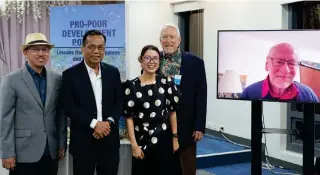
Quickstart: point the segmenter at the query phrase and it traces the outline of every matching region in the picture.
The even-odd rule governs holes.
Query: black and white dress
[[[172,174],[173,159],[173,155],[172,132],[169,120],[169,111],[176,111],[179,104],[181,93],[170,77],[164,78],[156,75],[156,81],[152,84],[145,85],[141,83],[140,79],[138,77],[132,80],[128,80],[124,84],[125,102],[124,117],[133,117],[135,136],[138,144],[144,153],[145,157],[143,160],[139,160],[133,157],[132,162],[132,175],[151,175],[149,174],[158,175],[168,175]]]

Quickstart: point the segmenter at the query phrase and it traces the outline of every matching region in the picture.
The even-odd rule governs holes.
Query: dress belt
[[[167,130],[171,128],[169,128],[169,123],[167,119],[164,120],[156,124],[153,123],[151,124],[145,122],[140,125],[139,129],[142,134],[141,134],[140,138],[137,138],[138,145],[142,148],[141,149],[145,150],[155,145],[159,142],[159,138],[162,132]]]

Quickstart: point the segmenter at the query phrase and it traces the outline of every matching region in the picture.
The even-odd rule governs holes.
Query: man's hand
[[[200,131],[194,131],[193,133],[194,141],[197,142],[201,140],[203,136],[203,133]]]
[[[65,149],[61,148],[59,150],[59,160],[62,160],[65,156]]]
[[[94,133],[93,134],[94,138],[99,139],[103,138],[105,136],[109,135],[109,133],[111,132],[110,125],[110,124],[107,120],[106,122],[98,121],[94,129]]]
[[[16,165],[16,157],[11,157],[13,158],[2,159],[2,164],[3,168],[6,168],[8,170],[14,170],[14,168]]]

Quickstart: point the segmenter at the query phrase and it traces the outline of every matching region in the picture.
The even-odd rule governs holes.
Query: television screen
[[[263,30],[259,31],[255,30],[243,31],[236,30],[230,31],[220,30],[218,33],[218,65],[217,69],[218,73],[217,78],[217,99],[254,100],[305,103],[318,103],[320,98],[320,30]]]

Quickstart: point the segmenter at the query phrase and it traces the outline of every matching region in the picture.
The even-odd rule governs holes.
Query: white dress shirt
[[[101,67],[99,63],[99,70],[98,74],[96,74],[94,69],[90,68],[84,60],[85,65],[87,69],[92,86],[95,98],[97,111],[97,119],[93,119],[90,125],[91,128],[94,129],[98,121],[102,121],[102,82],[101,71]],[[111,123],[109,124],[114,123],[114,119],[111,116],[106,119]]]
[[[99,70],[98,74],[96,74],[94,69],[90,68],[84,60],[85,65],[87,69],[92,86],[95,98],[97,111],[97,119],[93,119],[90,125],[90,127],[94,129],[98,121],[102,121],[102,85],[101,72],[101,68],[99,64]]]

